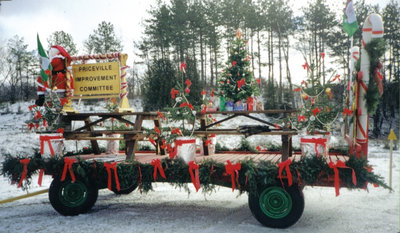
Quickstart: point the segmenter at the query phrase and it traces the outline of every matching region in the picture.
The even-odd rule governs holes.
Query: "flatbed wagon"
[[[293,225],[301,217],[304,207],[303,187],[307,185],[335,187],[338,196],[339,187],[362,188],[372,179],[366,179],[366,160],[359,160],[339,153],[322,156],[305,156],[298,152],[292,152],[292,137],[298,133],[294,130],[283,128],[259,118],[257,114],[287,114],[294,111],[276,110],[251,112],[212,112],[207,114],[221,114],[220,120],[209,124],[199,113],[200,127],[193,132],[203,138],[204,143],[211,134],[224,135],[263,135],[267,137],[273,135],[281,136],[282,149],[276,152],[260,151],[256,153],[246,152],[235,152],[209,153],[207,144],[203,143],[203,154],[198,153],[189,164],[179,159],[173,159],[157,144],[153,152],[136,151],[137,142],[147,138],[142,128],[143,121],[150,120],[157,126],[161,127],[160,115],[154,112],[102,113],[67,113],[60,118],[65,125],[63,136],[65,140],[90,140],[94,153],[50,158],[32,158],[24,166],[22,160],[15,159],[9,162],[20,168],[25,166],[28,174],[38,171],[54,176],[49,190],[50,202],[56,211],[63,215],[76,215],[88,212],[96,202],[99,189],[107,188],[117,194],[128,194],[138,188],[142,191],[152,190],[152,182],[167,182],[180,186],[192,183],[197,190],[201,188],[205,191],[213,190],[216,185],[228,187],[248,193],[250,210],[258,221],[268,227],[283,228]],[[228,128],[223,129],[215,128],[217,124],[239,116],[249,118],[258,122],[258,131]],[[97,140],[126,140],[126,153],[109,154],[100,153]],[[110,118],[112,118],[131,126],[131,130],[95,130],[95,125]],[[123,136],[116,138],[105,138],[103,134],[119,133]],[[73,121],[81,121],[85,124],[77,128],[72,127]],[[127,115],[137,117],[134,121],[126,120]],[[17,174],[15,179],[21,183],[23,178]]]

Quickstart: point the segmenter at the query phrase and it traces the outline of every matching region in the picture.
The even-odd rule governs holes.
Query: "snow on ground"
[[[380,188],[375,188],[371,185],[367,186],[369,191],[341,189],[340,196],[336,197],[334,188],[312,187],[305,187],[304,191],[305,201],[304,213],[298,222],[290,228],[282,230],[265,228],[255,220],[248,207],[247,200],[247,194],[240,195],[228,188],[221,187],[210,195],[195,192],[194,188],[189,183],[190,195],[184,190],[176,189],[168,184],[158,183],[154,184],[154,190],[145,195],[136,190],[128,195],[118,196],[106,189],[100,190],[98,199],[93,209],[89,213],[71,217],[65,217],[60,215],[54,210],[49,202],[47,194],[43,194],[28,198],[0,205],[0,232],[255,232],[319,232],[369,232],[373,233],[386,232],[399,232],[399,188],[400,166],[399,151],[394,151],[393,174],[393,192]],[[25,109],[29,105],[25,103],[21,104],[22,114],[5,114],[0,116],[0,156],[9,153],[16,154],[21,153],[32,154],[33,150],[39,148],[38,136],[33,133],[21,132],[21,127],[30,117]],[[374,172],[384,177],[388,184],[389,149],[385,149],[382,141],[371,141],[369,151],[369,161],[374,168]],[[21,189],[17,189],[15,185],[10,185],[6,178],[0,176],[0,200],[25,194]],[[45,176],[42,187],[37,187],[37,177],[33,178],[29,193],[48,188],[51,182],[51,177]],[[12,113],[18,111],[18,103],[10,107]],[[234,142],[237,138],[228,140],[227,145],[235,147]],[[232,124],[241,120],[233,120]],[[273,142],[280,138],[272,138]],[[11,124],[17,122],[16,126]],[[262,139],[252,139],[256,141]]]

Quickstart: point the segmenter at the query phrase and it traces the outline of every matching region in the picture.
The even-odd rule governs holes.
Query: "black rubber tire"
[[[119,192],[115,186],[114,187],[113,185],[112,190],[115,194],[120,195],[124,195],[129,194],[135,190],[138,186],[138,185],[139,184],[136,183],[132,184],[128,187],[125,188],[121,187],[120,188]]]
[[[94,205],[97,199],[98,195],[98,189],[95,182],[86,182],[82,179],[78,179],[73,183],[69,178],[61,182],[59,177],[55,177],[52,182],[49,189],[49,199],[51,204],[56,211],[62,215],[67,216],[73,216],[88,212]]]
[[[303,212],[304,208],[304,197],[302,191],[298,186],[294,185],[290,187],[283,187],[278,185],[274,185],[261,188],[258,193],[250,192],[248,195],[248,199],[249,207],[253,215],[259,222],[265,226],[273,228],[286,228],[291,226],[297,222],[300,218]],[[286,204],[291,207],[288,207],[283,204],[279,207],[279,202],[280,204],[282,199],[291,204]],[[276,209],[267,207],[268,204],[271,206],[278,205]],[[271,203],[265,203],[267,199]]]

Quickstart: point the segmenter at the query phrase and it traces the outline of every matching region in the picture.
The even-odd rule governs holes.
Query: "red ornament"
[[[309,67],[308,62],[307,61],[306,63],[302,65],[303,69],[307,69],[308,72],[310,68]]]
[[[323,60],[325,56],[325,53],[323,52],[321,52],[320,55]]]
[[[190,80],[188,79],[186,79],[185,83],[187,86],[188,89],[192,84]]]
[[[234,68],[237,63],[237,61],[232,61],[232,65]]]
[[[185,88],[185,93],[188,94],[190,93],[190,89],[189,88]]]
[[[187,67],[185,62],[181,62],[180,68],[181,72],[185,73],[185,70]]]

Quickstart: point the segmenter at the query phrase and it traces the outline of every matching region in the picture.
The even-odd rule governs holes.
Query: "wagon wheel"
[[[87,182],[82,179],[77,178],[75,182],[72,182],[69,178],[61,182],[59,177],[56,177],[52,182],[49,189],[49,199],[51,204],[56,211],[63,215],[68,216],[72,216],[88,212],[92,208],[96,201],[98,196],[98,189],[95,184],[95,182]]]
[[[115,186],[112,186],[112,190],[115,194],[120,195],[129,194],[135,190],[138,186],[137,182],[134,183],[129,185],[130,186],[125,187],[121,187],[119,191],[117,189]]]
[[[249,208],[256,219],[265,226],[275,228],[285,228],[290,226],[297,222],[304,210],[304,197],[302,192],[298,186],[294,185],[290,187],[283,187],[279,185],[272,185],[260,189],[258,193],[252,192],[249,193]]]

